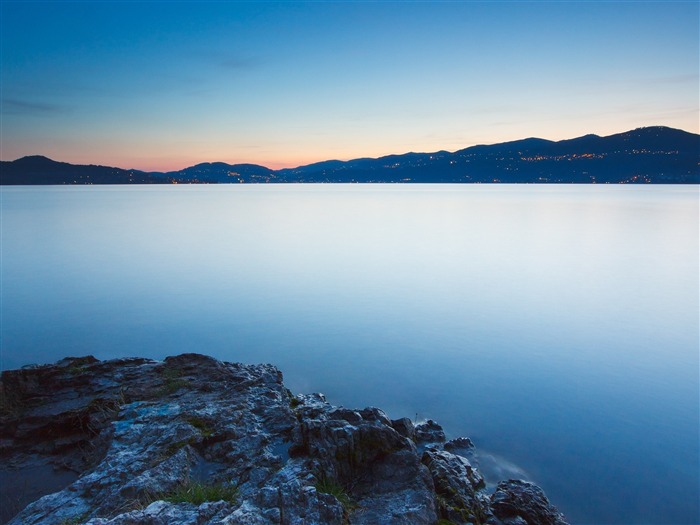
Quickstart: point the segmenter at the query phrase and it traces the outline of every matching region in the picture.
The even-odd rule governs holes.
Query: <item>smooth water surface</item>
[[[2,368],[13,368],[32,362],[53,362],[66,355],[92,354],[101,359],[137,355],[156,357],[194,351],[233,361],[274,363],[283,370],[288,387],[297,392],[323,391],[332,403],[353,407],[380,406],[392,417],[434,418],[453,436],[468,435],[476,442],[487,475],[527,477],[540,484],[573,523],[698,523],[699,453],[698,186],[251,185],[247,186],[187,186],[2,187]]]

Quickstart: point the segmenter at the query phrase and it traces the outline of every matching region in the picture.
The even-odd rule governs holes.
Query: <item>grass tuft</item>
[[[166,368],[161,371],[161,373],[164,379],[164,383],[158,391],[158,397],[164,397],[174,393],[180,389],[189,385],[189,381],[181,377],[182,373],[179,369],[173,368]]]
[[[315,487],[318,492],[333,495],[341,504],[347,513],[349,512],[357,507],[357,505],[343,486],[336,481],[323,476],[320,476]]]
[[[180,485],[175,489],[158,497],[163,500],[172,503],[191,503],[197,505],[207,502],[224,501],[234,504],[237,502],[238,489],[235,485],[219,483],[213,484],[206,484],[192,481],[188,481]]]
[[[201,418],[197,416],[188,416],[185,420],[191,425],[199,431],[204,438],[208,438],[212,436],[215,430],[210,426],[208,422]]]
[[[75,516],[71,518],[63,518],[59,523],[59,525],[79,525],[85,522],[89,518],[89,513],[85,513],[79,516]]]

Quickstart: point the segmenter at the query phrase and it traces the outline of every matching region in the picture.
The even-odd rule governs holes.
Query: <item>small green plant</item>
[[[293,396],[290,400],[290,407],[293,409],[303,404],[298,398],[294,397]]]
[[[75,365],[70,367],[67,370],[69,374],[74,376],[76,375],[80,375],[86,372],[88,366],[84,365]]]
[[[320,476],[315,486],[318,492],[333,495],[341,504],[347,513],[349,512],[357,507],[356,503],[353,500],[346,489],[336,481],[324,476]]]
[[[169,379],[177,379],[181,377],[182,373],[180,369],[167,367],[163,368],[161,373],[164,378]]]
[[[162,461],[174,455],[181,449],[188,445],[193,445],[196,440],[194,439],[185,440],[173,442],[168,445],[165,450],[164,455],[158,458],[158,462]]]
[[[163,397],[174,393],[189,384],[187,380],[181,377],[182,373],[179,369],[171,368],[164,368],[161,373],[164,379],[164,383],[158,392],[159,397]]]
[[[159,494],[160,499],[172,503],[191,503],[197,505],[207,502],[224,501],[235,504],[237,500],[238,490],[235,485],[222,483],[208,484],[192,481],[187,481],[171,491],[163,494]]]
[[[84,513],[84,514],[70,518],[64,518],[60,521],[60,525],[79,525],[86,521],[89,517],[89,513]]]
[[[160,391],[161,396],[166,396],[176,392],[182,388],[188,385],[188,381],[183,379],[177,380],[171,380],[166,382],[163,386]]]
[[[199,417],[195,416],[190,416],[186,418],[187,422],[199,431],[204,438],[212,437],[213,433],[213,428],[203,419]]]
[[[66,369],[69,374],[74,375],[80,375],[86,372],[88,368],[92,363],[96,362],[95,358],[91,356],[84,356],[86,357],[74,358],[70,361],[70,365]]]

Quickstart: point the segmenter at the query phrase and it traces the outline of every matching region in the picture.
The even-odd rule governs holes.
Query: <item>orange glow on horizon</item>
[[[411,135],[389,137],[385,143],[381,143],[350,137],[341,140],[336,137],[325,137],[313,145],[285,143],[276,151],[273,146],[241,147],[234,151],[215,148],[192,148],[200,151],[187,152],[187,143],[175,154],[168,154],[169,145],[151,145],[147,142],[113,146],[93,141],[76,145],[72,142],[54,143],[41,147],[21,141],[14,144],[5,142],[2,149],[2,160],[11,161],[30,155],[43,155],[55,161],[81,165],[98,165],[151,172],[176,172],[202,163],[255,164],[274,170],[297,167],[332,160],[347,161],[360,158],[377,158],[389,155],[399,155],[411,152],[430,153],[443,150],[453,152],[476,145],[490,145],[533,137],[554,141],[571,139],[592,133],[602,136],[616,135],[639,127],[663,125],[695,133],[699,132],[697,124],[690,126],[680,126],[675,123],[658,122],[643,124],[636,122],[618,123],[587,127],[586,123],[564,128],[530,127],[524,123],[501,130],[482,129],[442,135],[423,140]]]

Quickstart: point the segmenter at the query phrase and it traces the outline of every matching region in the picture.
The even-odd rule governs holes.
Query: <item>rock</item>
[[[392,420],[391,423],[392,427],[401,435],[415,442],[415,427],[412,421],[408,418],[402,418],[397,420]]]
[[[552,516],[556,512],[536,486],[502,485],[490,500],[484,492],[481,475],[459,451],[470,449],[468,439],[446,441],[443,429],[432,420],[415,426],[408,418],[392,421],[378,408],[355,410],[330,405],[321,394],[293,395],[283,385],[281,371],[270,365],[246,365],[222,362],[199,354],[185,354],[158,361],[139,359],[100,361],[94,358],[66,358],[55,364],[2,372],[0,387],[0,474],[5,498],[12,498],[18,507],[3,506],[2,521],[15,525],[56,525],[76,522],[87,525],[234,524],[435,524],[439,517],[466,524],[470,519],[506,523]],[[36,486],[32,493],[14,491],[23,479]]]
[[[422,461],[428,468],[433,480],[437,499],[439,516],[454,523],[480,523],[486,518],[488,505],[483,496],[479,491],[486,487],[483,478],[467,459],[444,450],[427,449],[423,454]]]
[[[491,508],[493,515],[507,525],[565,525],[565,521],[563,515],[559,513],[555,507],[551,505],[541,488],[530,482],[519,480],[507,480],[499,483],[491,497]]]
[[[441,445],[445,442],[446,438],[444,431],[439,424],[432,420],[427,420],[426,422],[420,423],[415,426],[414,434],[415,436],[415,443],[423,445]]]
[[[444,449],[450,452],[456,453],[460,453],[462,455],[471,453],[474,449],[474,445],[470,438],[466,437],[459,437],[445,442]]]

